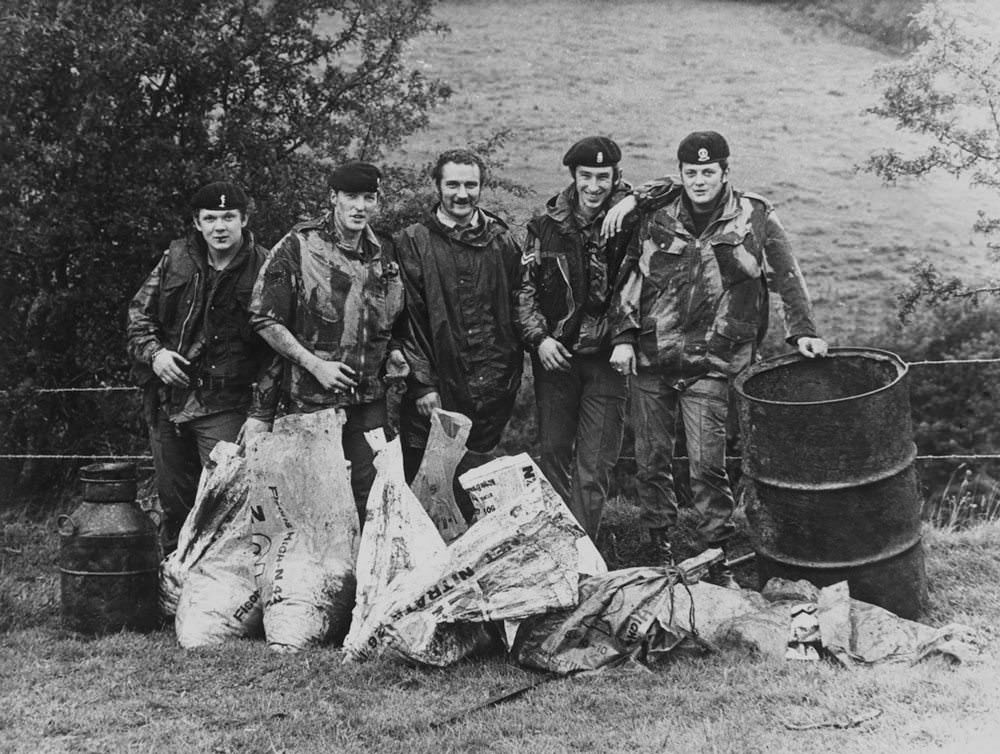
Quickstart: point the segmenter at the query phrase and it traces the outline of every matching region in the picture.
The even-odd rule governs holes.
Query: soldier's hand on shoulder
[[[154,355],[151,364],[154,373],[164,384],[175,387],[186,387],[190,385],[190,380],[183,367],[191,366],[189,360],[185,358],[175,351],[163,347]]]
[[[620,232],[626,216],[636,209],[637,205],[637,200],[634,195],[629,194],[608,210],[602,225],[601,232],[604,237],[610,238]]]
[[[416,399],[416,407],[419,414],[425,417],[430,417],[435,408],[441,409],[440,397],[438,392],[433,391]]]
[[[808,358],[825,357],[828,352],[828,344],[822,338],[814,337],[802,337],[797,340],[796,346],[800,354]]]
[[[568,371],[571,366],[572,353],[561,343],[555,338],[548,336],[539,345],[537,351],[542,366],[548,371]]]
[[[324,389],[331,390],[349,391],[357,387],[356,374],[355,370],[343,362],[320,360],[310,371]]]

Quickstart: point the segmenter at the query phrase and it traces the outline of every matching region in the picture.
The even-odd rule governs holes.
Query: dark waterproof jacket
[[[133,360],[133,374],[139,384],[165,387],[156,379],[151,366],[152,357],[161,348],[174,350],[192,362],[191,377],[206,384],[198,388],[200,401],[207,407],[222,410],[247,405],[250,400],[250,389],[259,368],[270,356],[270,349],[253,331],[249,322],[249,305],[255,279],[267,251],[254,243],[251,234],[245,232],[243,245],[229,265],[214,277],[214,286],[210,286],[207,250],[200,235],[195,234],[173,241],[131,302],[128,313],[127,348]],[[174,414],[186,403],[190,390],[172,388],[162,391],[168,413]]]
[[[630,234],[627,228],[607,242],[595,241],[589,228],[582,227],[575,213],[578,192],[572,184],[547,202],[544,213],[529,220],[523,245],[521,280],[516,299],[517,322],[520,336],[527,347],[535,350],[546,337],[554,337],[571,351],[584,354],[604,353],[611,349],[611,334],[607,316],[618,273],[624,258]],[[623,186],[611,195],[606,206],[612,206],[627,194],[629,187]],[[592,222],[599,228],[605,213],[601,211]]]
[[[784,230],[770,204],[760,196],[726,187],[721,212],[696,238],[692,231],[693,223],[683,201],[683,188],[673,185],[644,202],[640,197],[637,243],[630,247],[627,276],[614,306],[614,342],[636,344],[638,369],[659,369],[685,383],[707,374],[732,376],[749,364],[768,325],[768,293],[771,289],[782,298],[786,336],[791,344],[800,336],[817,336],[806,286]]]
[[[403,311],[403,289],[393,242],[366,229],[357,252],[339,246],[332,219],[300,223],[274,246],[260,272],[251,303],[253,328],[258,331],[277,323],[286,327],[304,347],[324,360],[343,362],[355,370],[358,387],[349,393],[325,390],[310,372],[295,364],[286,364],[283,390],[290,410],[296,412],[374,402],[385,397],[383,372],[393,336],[393,329]],[[255,401],[251,416],[267,420],[273,418],[279,392],[259,385],[262,402]]]
[[[401,413],[401,432],[405,443],[413,447],[425,447],[430,423],[416,413],[415,399],[437,390],[444,408],[466,414],[474,423],[466,446],[477,452],[488,452],[496,445],[509,418],[521,379],[523,355],[514,327],[513,297],[519,278],[520,250],[505,222],[481,209],[480,222],[476,227],[450,228],[442,224],[433,212],[422,222],[411,225],[396,236],[406,294],[407,325],[404,349],[411,371]]]

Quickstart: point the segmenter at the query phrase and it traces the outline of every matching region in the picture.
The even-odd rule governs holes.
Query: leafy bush
[[[405,42],[417,35],[445,30],[430,19],[431,0],[376,3],[365,0],[179,0],[171,2],[104,0],[0,0],[0,150],[0,314],[0,422],[0,451],[39,452],[110,444],[121,451],[135,447],[134,405],[39,399],[33,388],[124,383],[128,379],[122,328],[126,304],[167,244],[186,230],[186,199],[198,184],[225,177],[244,184],[257,202],[250,223],[267,245],[302,216],[316,213],[326,201],[328,164],[353,156],[374,160],[426,122],[426,110],[450,95],[446,85],[404,68],[401,56]],[[316,32],[319,17],[328,33]]]
[[[916,365],[910,368],[910,397],[913,414],[915,439],[920,455],[994,454],[1000,452],[1000,395],[996,392],[1000,381],[1000,364]],[[954,301],[937,308],[921,311],[904,326],[897,322],[889,325],[873,342],[890,348],[908,362],[995,358],[1000,352],[1000,302],[977,304],[967,301]],[[922,478],[933,496],[940,494],[948,484],[958,461],[921,462]],[[974,471],[996,478],[1000,465],[991,461],[969,464]]]

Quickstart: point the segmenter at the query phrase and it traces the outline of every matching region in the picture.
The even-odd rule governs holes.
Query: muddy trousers
[[[687,441],[693,507],[699,515],[698,533],[706,546],[717,546],[726,541],[735,530],[732,520],[735,504],[725,466],[726,437],[729,385],[726,379],[704,377],[681,391],[671,386],[671,380],[656,372],[643,372],[631,378],[631,418],[635,434],[635,451],[637,467],[636,486],[642,525],[646,528],[673,527],[677,521],[677,502],[672,470],[678,412],[683,422]]]
[[[160,505],[165,517],[163,524],[164,536],[167,542],[175,540],[183,522],[194,503],[202,469],[208,462],[212,450],[219,441],[234,442],[245,419],[245,413],[241,411],[225,411],[179,423],[171,422],[164,409],[160,407],[155,414],[155,419],[150,425],[150,441]]]
[[[546,371],[536,357],[532,358],[540,450],[539,467],[589,536],[596,540],[610,487],[612,473],[621,451],[626,416],[627,386],[626,379],[611,368],[606,355],[596,356],[574,355],[570,371]]]

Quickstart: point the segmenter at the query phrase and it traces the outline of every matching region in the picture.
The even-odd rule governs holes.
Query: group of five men
[[[733,497],[724,465],[729,380],[752,361],[767,325],[769,289],[783,300],[787,340],[806,357],[823,356],[828,346],[817,336],[806,287],[781,225],[766,199],[730,187],[727,142],[711,130],[688,135],[677,148],[680,179],[656,179],[634,189],[621,179],[619,145],[602,135],[580,139],[563,157],[572,179],[516,237],[505,222],[478,205],[487,169],[476,154],[458,149],[441,153],[432,172],[438,200],[422,220],[387,238],[370,228],[381,197],[381,172],[371,163],[349,162],[331,173],[330,213],[322,219],[299,224],[267,253],[246,229],[249,199],[233,183],[209,183],[191,198],[195,233],[172,243],[129,306],[128,343],[141,381],[167,537],[175,536],[193,500],[201,468],[215,442],[244,440],[270,428],[280,404],[286,412],[344,409],[344,443],[356,503],[361,517],[376,472],[364,431],[386,425],[386,381],[406,379],[399,426],[406,477],[412,480],[423,458],[434,408],[461,412],[472,420],[467,453],[455,475],[488,459],[509,420],[521,380],[524,349],[530,353],[538,414],[540,467],[587,533],[596,539],[631,404],[641,516],[660,558],[671,561],[670,531],[678,519],[672,472],[677,412],[684,422],[693,498],[704,544],[722,547],[733,533]],[[717,583],[736,586],[724,564],[710,575]],[[456,484],[456,499],[468,519],[473,509]]]

